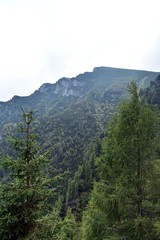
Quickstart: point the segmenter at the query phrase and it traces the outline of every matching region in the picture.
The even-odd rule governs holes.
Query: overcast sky
[[[92,71],[94,67],[103,66],[160,71],[160,27],[159,0],[0,0],[0,101],[5,101],[11,99],[14,95],[18,95],[22,96],[29,95],[46,82],[55,83],[60,77],[73,77],[86,71]]]

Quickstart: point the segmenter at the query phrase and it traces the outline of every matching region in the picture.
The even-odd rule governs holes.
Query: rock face
[[[64,78],[60,79],[57,83],[56,85],[55,83],[55,90],[53,92],[56,94],[60,94],[60,95],[68,97],[69,96],[77,96],[77,97],[81,95],[81,91],[83,90],[84,83],[80,81],[79,81],[75,78],[71,79],[67,78]]]
[[[48,91],[52,85],[53,84],[48,83],[44,83],[38,90],[39,92],[44,93]]]
[[[45,95],[46,94],[59,95],[65,97],[73,96],[77,97],[81,97],[85,95],[87,91],[94,91],[95,88],[103,90],[117,91],[125,87],[126,87],[126,85],[129,81],[134,80],[138,83],[140,87],[145,88],[143,87],[149,86],[149,82],[155,80],[155,79],[158,74],[159,73],[154,72],[135,70],[122,69],[105,67],[97,67],[93,69],[93,72],[86,72],[77,76],[73,78],[62,78],[58,80],[55,84],[51,84],[47,83],[44,84],[37,90],[41,93]]]
[[[121,98],[126,95],[126,87],[128,83],[132,80],[136,81],[141,88],[148,87],[151,81],[151,87],[146,91],[146,95],[147,95],[151,102],[159,103],[160,79],[160,73],[147,71],[134,70],[113,68],[107,67],[95,67],[92,72],[86,72],[77,76],[73,78],[60,78],[57,82],[53,84],[49,83],[45,83],[37,90],[29,96],[25,97],[14,96],[10,101],[6,102],[0,102],[0,135],[3,130],[4,126],[8,123],[13,122],[17,122],[20,114],[20,107],[23,107],[26,111],[30,109],[36,110],[37,116],[41,118],[44,115],[49,113],[52,114],[56,112],[56,114],[65,110],[68,108],[74,108],[75,104],[83,101],[86,103],[90,102],[93,105],[98,106],[102,103],[109,104],[117,104]]]

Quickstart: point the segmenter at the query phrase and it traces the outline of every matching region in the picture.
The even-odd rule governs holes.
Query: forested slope
[[[53,84],[44,84],[29,97],[20,97],[16,96],[8,102],[0,102],[0,147],[2,159],[4,154],[11,158],[17,156],[14,149],[8,143],[7,138],[13,135],[18,139],[20,135],[17,130],[17,123],[21,118],[21,114],[27,112],[34,115],[33,128],[38,136],[39,148],[37,153],[42,154],[46,152],[49,160],[47,171],[49,178],[54,179],[54,183],[48,185],[49,189],[53,189],[55,197],[47,200],[54,205],[48,208],[48,214],[42,211],[38,218],[43,227],[38,229],[29,230],[29,236],[26,240],[43,238],[64,240],[69,239],[99,239],[101,233],[101,239],[119,239],[119,237],[131,237],[135,239],[144,239],[140,236],[149,237],[153,232],[155,240],[159,230],[158,219],[152,224],[152,218],[145,213],[145,218],[141,218],[143,214],[132,208],[129,203],[125,211],[123,206],[130,201],[142,210],[144,204],[145,211],[151,211],[154,215],[158,210],[158,192],[153,186],[153,181],[149,181],[151,170],[155,170],[154,178],[157,178],[157,188],[159,176],[157,171],[159,163],[152,164],[150,160],[159,151],[154,142],[159,131],[154,120],[155,115],[143,99],[142,95],[146,97],[148,102],[158,104],[159,73],[143,71],[107,68],[95,68],[91,73],[81,74],[71,79],[64,78]],[[108,129],[108,124],[116,113],[119,103],[123,101],[118,118],[123,118],[112,123],[113,130]],[[131,220],[129,215],[132,211],[140,215],[133,215],[135,223],[131,233],[127,232],[130,227]],[[133,80],[133,88],[130,92],[132,97],[130,101],[130,95],[127,90],[127,86]],[[1,167],[2,187],[5,180],[5,173]],[[150,193],[155,200],[156,210],[154,206],[154,200],[146,200],[144,196],[150,197]],[[91,199],[82,220],[83,213],[91,194]],[[127,162],[133,152],[131,166]],[[151,232],[144,233],[145,229],[151,227]],[[144,184],[141,174],[145,166],[144,173]],[[137,227],[138,235],[134,234],[134,227]],[[91,225],[99,220],[100,225]],[[144,154],[148,154],[149,158],[145,160]],[[6,204],[1,195],[1,203]],[[109,222],[107,218],[112,217],[113,221]],[[81,237],[81,221],[83,234]],[[109,161],[110,166],[106,165],[106,161]],[[133,163],[135,155],[137,162]],[[145,188],[145,193],[139,191]],[[34,195],[34,190],[28,194]],[[138,159],[142,160],[139,166]],[[24,150],[18,145],[20,151]],[[142,223],[144,230],[140,228]],[[137,175],[140,168],[140,175]],[[20,184],[19,172],[17,167]],[[139,178],[135,178],[136,174]],[[16,196],[13,190],[13,195]],[[140,87],[141,91],[139,96]]]
[[[14,96],[9,102],[0,102],[0,130],[1,150],[5,150],[5,138],[8,134],[8,132],[13,130],[16,124],[20,119],[21,114],[20,107],[21,107],[26,111],[31,110],[35,112],[35,117],[37,121],[37,131],[39,135],[40,143],[43,152],[43,150],[49,149],[51,153],[51,162],[55,164],[56,168],[65,169],[69,169],[71,172],[77,170],[78,164],[82,164],[83,155],[86,148],[91,145],[99,135],[103,132],[110,117],[115,111],[118,103],[126,94],[126,86],[131,80],[135,80],[141,88],[149,85],[149,82],[154,80],[158,74],[154,72],[121,69],[102,67],[94,68],[93,72],[88,72],[81,74],[74,78],[63,78],[54,84],[43,84],[41,87],[28,97],[24,97]]]
[[[73,178],[75,173],[78,169],[78,167],[84,164],[87,152],[100,136],[103,134],[107,124],[111,117],[116,111],[118,103],[127,95],[126,86],[132,80],[136,81],[138,85],[142,88],[149,86],[150,81],[154,81],[159,74],[155,72],[102,67],[98,67],[93,70],[93,72],[88,72],[79,75],[73,78],[63,78],[54,84],[45,83],[41,87],[28,97],[24,97],[14,96],[9,102],[0,102],[0,147],[1,153],[8,153],[13,156],[12,149],[8,143],[7,137],[15,133],[16,123],[20,121],[21,117],[21,107],[26,111],[33,110],[36,121],[35,126],[38,135],[42,153],[49,150],[50,154],[50,174],[54,176],[60,173],[68,172],[68,178]],[[66,190],[67,184],[68,180],[67,179],[63,185]]]

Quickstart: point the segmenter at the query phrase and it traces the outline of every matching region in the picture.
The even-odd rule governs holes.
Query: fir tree
[[[8,177],[6,181],[3,181],[0,187],[0,239],[5,240],[13,239],[12,240],[20,239],[26,236],[30,231],[34,229],[36,225],[36,221],[41,215],[45,208],[49,192],[47,186],[49,183],[45,170],[48,162],[47,158],[47,154],[41,155],[39,153],[39,148],[37,144],[37,136],[34,132],[33,127],[33,112],[25,113],[23,110],[23,122],[19,126],[19,138],[12,138],[12,142],[16,151],[16,159],[7,156],[1,158],[1,165],[6,169],[6,173]]]

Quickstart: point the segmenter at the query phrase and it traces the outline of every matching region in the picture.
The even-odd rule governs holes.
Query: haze
[[[159,46],[160,38],[159,9],[159,0],[66,0],[0,0],[0,101],[7,101],[15,95],[25,96],[31,94],[45,82],[53,83],[62,77],[73,77],[86,71],[92,71],[93,67],[104,66],[136,69],[143,70],[160,71],[160,50]]]

